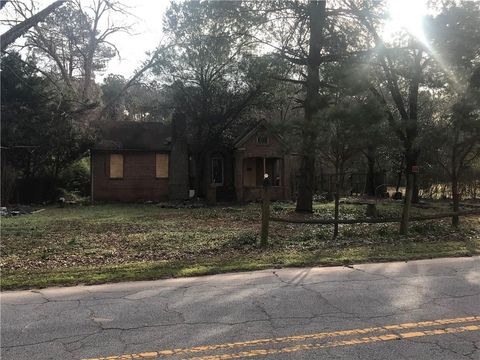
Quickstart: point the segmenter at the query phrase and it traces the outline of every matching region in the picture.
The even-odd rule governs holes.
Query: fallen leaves
[[[8,270],[56,269],[83,266],[95,266],[153,261],[196,261],[219,257],[252,256],[258,254],[260,214],[259,203],[246,206],[178,209],[164,208],[153,205],[107,205],[90,207],[48,208],[43,212],[27,216],[7,218],[2,221],[2,234],[0,269]],[[458,231],[452,229],[448,220],[414,223],[408,237],[399,237],[397,224],[372,224],[340,225],[340,237],[332,240],[332,226],[282,224],[271,223],[268,252],[312,252],[333,249],[348,249],[359,245],[376,246],[387,244],[417,243],[424,244],[442,241],[475,241],[480,239],[480,226],[479,217],[466,220]],[[355,218],[365,216],[365,206],[353,205],[341,205],[341,218]],[[293,212],[294,206],[290,203],[277,203],[271,208],[275,215],[301,216]],[[329,218],[333,216],[333,204],[315,204],[315,214],[309,216]],[[400,210],[399,204],[379,204],[380,216],[388,217],[397,215]],[[430,209],[415,209],[416,212],[433,211]]]

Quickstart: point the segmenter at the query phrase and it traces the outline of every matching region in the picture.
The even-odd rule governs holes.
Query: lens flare
[[[425,0],[390,0],[388,3],[388,11],[390,20],[387,24],[385,31],[387,38],[392,38],[394,34],[402,30],[402,29],[406,31],[420,42],[425,43],[426,41],[422,20],[427,13],[427,6]]]

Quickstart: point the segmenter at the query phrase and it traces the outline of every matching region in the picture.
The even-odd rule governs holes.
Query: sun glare
[[[445,72],[453,85],[458,88],[459,83],[457,78],[442,58],[440,54],[429,43],[426,37],[423,26],[423,19],[429,12],[427,5],[427,0],[388,0],[387,4],[388,8],[389,18],[384,28],[383,35],[385,41],[393,41],[399,32],[407,32],[413,37],[423,44],[424,48],[435,60]]]
[[[388,5],[389,21],[386,26],[384,33],[387,40],[392,39],[396,33],[402,30],[406,31],[411,35],[421,42],[425,42],[425,36],[422,24],[422,18],[427,14],[427,9],[426,0],[389,0]]]

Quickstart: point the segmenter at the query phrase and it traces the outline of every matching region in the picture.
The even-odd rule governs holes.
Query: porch
[[[286,178],[285,163],[285,157],[276,156],[268,157],[253,156],[251,157],[238,157],[235,162],[236,168],[235,185],[237,200],[242,201],[256,201],[261,200],[264,176],[264,174],[268,174],[271,186],[271,200],[283,200],[288,198],[288,182]]]

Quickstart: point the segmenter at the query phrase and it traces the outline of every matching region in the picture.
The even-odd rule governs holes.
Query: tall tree
[[[315,123],[315,119],[320,108],[319,103],[320,76],[319,69],[321,62],[321,51],[323,47],[323,36],[326,14],[326,2],[322,1],[311,1],[308,7],[309,37],[308,56],[306,60],[307,71],[306,82],[306,92],[304,106],[304,122],[302,128],[302,137],[301,156],[300,173],[296,211],[301,212],[312,212],[312,207],[314,187],[315,163],[316,136],[317,134]]]
[[[355,130],[356,138],[350,139],[354,142],[355,146],[351,146],[364,156],[366,161],[366,177],[365,192],[371,196],[375,196],[378,184],[375,181],[376,166],[378,163],[380,151],[391,138],[382,104],[369,92],[369,83],[374,75],[370,65],[360,62],[357,59],[345,60],[337,64],[332,64],[328,68],[328,82],[336,84],[336,88],[331,90],[332,97],[336,99],[335,108],[343,109],[347,118],[351,118],[350,122],[355,122],[350,126],[348,119],[346,124],[347,128],[355,125]]]
[[[465,172],[480,154],[480,115],[478,110],[480,105],[480,34],[477,30],[480,26],[480,4],[472,2],[463,2],[459,4],[447,4],[438,15],[429,19],[426,25],[426,31],[431,42],[431,48],[436,60],[436,71],[433,75],[442,86],[440,91],[443,101],[438,103],[437,117],[433,127],[432,140],[435,144],[435,157],[449,176],[452,188],[453,210],[458,212],[461,196],[459,185]],[[452,220],[453,226],[458,226],[460,219],[456,215]]]
[[[478,114],[480,93],[480,67],[472,77],[472,81],[467,92],[454,103],[449,111],[445,112],[437,121],[433,134],[433,139],[437,145],[435,154],[436,158],[448,175],[451,183],[453,203],[453,211],[458,213],[461,197],[459,186],[466,170],[470,168],[474,162],[480,155],[480,115]],[[452,226],[459,226],[459,217],[455,215],[452,219]]]
[[[187,114],[190,140],[194,154],[196,186],[197,194],[203,195],[206,186],[203,175],[205,158],[209,150],[216,144],[221,144],[246,113],[255,104],[260,103],[269,81],[268,75],[271,62],[267,58],[253,54],[254,43],[250,37],[244,35],[249,32],[248,18],[241,18],[243,4],[234,2],[186,2],[184,3],[172,3],[166,14],[165,32],[171,45],[163,48],[158,54],[158,60],[153,68],[158,80],[169,85],[172,96],[173,104]]]
[[[111,120],[152,121],[162,121],[166,119],[171,112],[174,105],[169,97],[170,93],[168,87],[160,84],[154,80],[146,81],[139,81],[128,86],[128,80],[121,75],[109,74],[104,80],[101,86],[102,92],[102,100],[105,105],[105,111],[104,115]]]
[[[19,61],[21,55],[13,53],[3,57],[1,66],[2,145],[7,163],[15,168],[19,179],[36,179],[44,177],[57,181],[61,170],[84,155],[90,143],[91,135],[88,129],[72,115],[71,103],[65,101],[42,74],[37,74],[35,60]]]
[[[347,101],[340,101],[327,111],[325,124],[323,124],[322,143],[318,146],[321,152],[322,157],[335,172],[334,177],[334,198],[335,204],[334,217],[337,221],[339,217],[339,199],[345,183],[345,170],[349,161],[361,150],[360,140],[362,136],[358,136],[359,123],[356,121],[360,104],[353,104]],[[333,238],[338,237],[338,224],[335,224]]]
[[[77,109],[89,108],[98,104],[99,90],[94,87],[94,72],[105,68],[107,62],[117,54],[117,49],[109,40],[112,34],[123,31],[128,31],[129,27],[123,24],[117,25],[113,20],[106,21],[114,13],[126,14],[125,8],[119,1],[93,0],[88,3],[81,1],[70,1],[53,13],[48,16],[43,23],[34,25],[24,36],[26,41],[21,47],[32,51],[43,61],[42,72],[50,77],[52,82],[58,85],[59,90],[70,97]],[[21,18],[27,19],[32,15],[33,9],[20,2],[13,2],[16,14]]]
[[[420,153],[420,149],[418,141],[419,133],[419,93],[420,85],[424,84],[425,80],[423,71],[427,63],[427,57],[422,44],[411,36],[407,36],[407,43],[405,47],[395,49],[389,48],[379,34],[379,29],[382,23],[378,21],[379,17],[361,8],[353,1],[349,1],[350,6],[354,13],[371,37],[377,51],[377,57],[380,67],[383,83],[381,87],[371,86],[372,93],[384,106],[391,127],[402,143],[404,152],[405,170],[407,177],[406,191],[400,228],[400,234],[406,234],[408,230],[409,215],[414,191],[415,171]],[[385,97],[382,87],[387,90],[389,97]],[[393,112],[391,105],[395,108]]]
[[[278,77],[282,80],[301,85],[304,93],[304,98],[297,99],[304,111],[303,121],[300,127],[301,134],[300,157],[301,155],[296,212],[312,212],[314,187],[316,143],[318,128],[318,111],[326,106],[325,98],[319,93],[321,84],[320,77],[320,67],[322,63],[322,51],[325,47],[325,29],[327,14],[326,1],[294,2],[269,2],[264,10],[268,15],[269,22],[265,22],[264,27],[269,35],[263,41],[268,44],[279,44],[273,45],[277,56],[291,63],[295,67],[294,72],[287,77]]]
[[[327,81],[328,75],[328,63],[339,62],[356,56],[362,53],[368,45],[352,25],[350,13],[341,7],[342,1],[315,1],[279,1],[267,2],[263,10],[268,14],[267,19],[262,26],[261,41],[270,47],[277,56],[291,63],[291,70],[288,77],[284,76],[281,80],[299,85],[302,89],[301,95],[296,98],[304,112],[304,118],[301,127],[300,172],[296,210],[300,212],[311,212],[313,199],[314,187],[316,144],[318,129],[325,121],[322,117],[322,110],[327,108],[332,101],[330,97],[330,89],[336,87]],[[373,5],[368,3],[365,9],[370,9]]]

